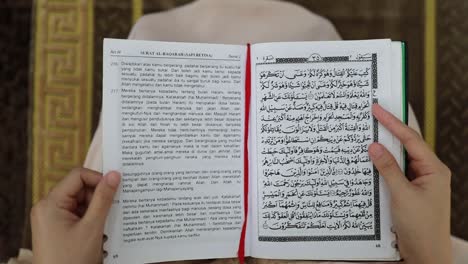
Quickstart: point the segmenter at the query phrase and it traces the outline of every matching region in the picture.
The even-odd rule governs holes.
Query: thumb
[[[409,182],[406,178],[392,154],[382,145],[378,143],[372,143],[369,147],[369,155],[372,161],[377,169],[384,179],[388,186],[392,196],[397,195],[404,189],[408,188]]]
[[[92,198],[85,215],[84,220],[103,227],[104,225],[111,206],[121,178],[119,172],[112,171],[104,175],[97,186],[95,190]]]

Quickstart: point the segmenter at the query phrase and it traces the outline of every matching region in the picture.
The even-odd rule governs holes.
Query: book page
[[[391,98],[391,40],[366,41],[312,42],[256,44],[252,48],[252,92],[251,159],[251,204],[252,256],[261,258],[339,260],[381,260],[400,259],[393,243],[395,238],[391,230],[389,198],[385,184],[374,167],[368,155],[368,145],[377,141],[387,146],[394,145],[391,135],[383,130],[371,113],[371,104],[394,99],[401,108],[401,98]]]
[[[122,172],[122,182],[108,218],[105,234],[109,237],[103,248],[108,252],[104,263],[145,263],[178,260],[236,257],[243,218],[243,164],[246,46],[138,41],[105,39],[103,69],[103,171],[116,170]]]

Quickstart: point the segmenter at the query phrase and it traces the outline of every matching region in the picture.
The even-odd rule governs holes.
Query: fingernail
[[[119,173],[115,171],[108,172],[105,176],[106,183],[111,187],[115,189],[116,188],[117,188],[120,182],[120,175]]]
[[[377,143],[374,143],[370,145],[369,149],[369,153],[372,159],[377,159],[381,157],[384,151],[383,146]]]

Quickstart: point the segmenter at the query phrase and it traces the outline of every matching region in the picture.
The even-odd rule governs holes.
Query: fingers
[[[372,107],[373,114],[380,123],[385,127],[395,136],[396,136],[405,147],[408,153],[412,159],[419,160],[427,160],[428,158],[432,160],[438,160],[435,155],[424,141],[417,132],[407,126],[394,116],[390,113],[377,104],[374,104]]]
[[[390,152],[384,147],[378,143],[372,143],[369,147],[369,155],[375,166],[383,177],[389,187],[390,192],[392,196],[396,195],[398,193],[408,187],[410,184],[401,170],[396,161]]]
[[[114,196],[117,190],[120,183],[120,173],[112,171],[105,175],[99,183],[95,190],[87,211],[84,217],[85,222],[90,222],[100,227],[104,226],[109,210],[113,202]]]
[[[76,168],[71,171],[69,175],[68,175],[51,191],[50,196],[56,199],[62,199],[76,196],[86,186],[93,187],[97,185],[100,181],[102,177],[101,173],[89,169],[83,168]]]

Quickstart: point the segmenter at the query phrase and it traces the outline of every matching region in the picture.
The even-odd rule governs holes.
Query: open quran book
[[[388,40],[270,43],[235,45],[182,43],[105,39],[103,66],[103,171],[116,170],[122,172],[122,181],[106,225],[107,241],[103,248],[108,252],[104,263],[143,263],[180,260],[252,256],[256,258],[330,260],[400,260],[391,228],[389,194],[386,185],[368,157],[368,145],[377,141],[389,148],[403,169],[405,157],[401,143],[379,124],[371,112],[372,103],[378,103],[406,122],[406,88],[405,43]]]

